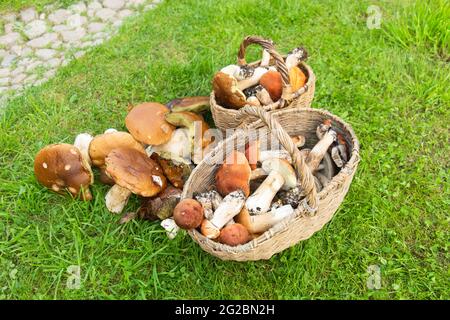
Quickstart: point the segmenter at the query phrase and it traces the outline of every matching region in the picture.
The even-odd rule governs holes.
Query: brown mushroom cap
[[[91,159],[94,166],[101,167],[105,165],[105,159],[108,154],[114,149],[123,147],[128,148],[134,149],[144,154],[145,154],[145,150],[143,146],[138,142],[134,139],[132,135],[126,132],[121,132],[117,131],[96,136],[91,142],[89,146],[89,155]]]
[[[93,175],[89,165],[86,162],[80,152],[75,146],[68,144],[53,144],[45,147],[39,151],[35,158],[34,165],[34,172],[38,181],[46,187],[51,189],[56,192],[61,193],[66,189],[74,196],[79,196],[84,200],[91,200],[92,196],[89,189],[89,185],[93,183]]]
[[[303,72],[298,66],[293,66],[289,71],[289,77],[292,90],[294,92],[298,90],[305,85],[305,84],[307,80],[306,76]]]
[[[196,228],[200,226],[203,220],[204,216],[204,210],[201,204],[197,201],[193,199],[184,199],[178,203],[173,212],[173,218],[176,223],[180,228],[188,230]]]
[[[218,103],[227,107],[238,109],[242,107],[246,104],[246,97],[244,93],[239,89],[237,85],[237,81],[234,77],[227,74],[223,72],[219,72],[214,75],[213,81],[213,88],[215,95],[216,99]]]
[[[169,141],[175,128],[165,120],[165,114],[169,112],[169,110],[164,104],[149,102],[151,103],[144,103],[136,106],[127,114],[125,121],[127,129],[136,140],[149,145],[159,145]]]
[[[235,246],[245,244],[251,239],[249,231],[240,223],[235,223],[230,225],[226,226],[221,230],[220,235],[218,240],[222,243],[231,246]]]
[[[167,114],[165,118],[169,123],[177,127],[185,127],[189,129],[191,134],[192,138],[195,138],[194,133],[195,135],[195,124],[197,121],[200,127],[202,140],[202,148],[205,148],[211,141],[204,139],[205,132],[209,129],[208,125],[204,120],[204,118],[200,115],[192,112],[184,111],[180,111],[178,112],[172,112]]]
[[[118,185],[127,189],[136,194],[146,197],[151,197],[157,194],[166,188],[167,184],[167,180],[163,174],[162,170],[156,162],[149,158],[144,154],[134,149],[126,148],[118,148],[113,150],[112,150],[105,160],[106,166],[106,171]]]
[[[282,88],[282,80],[281,75],[278,71],[274,71],[270,70],[270,71],[266,72],[261,78],[259,83],[266,89],[270,96],[273,101],[277,101],[281,98],[283,86]]]
[[[250,193],[250,187],[249,185],[250,181],[251,169],[245,154],[237,151],[234,151],[226,157],[225,162],[221,165],[216,174],[215,178],[217,191],[223,196],[225,196],[234,191],[238,190],[242,190],[247,198]]]

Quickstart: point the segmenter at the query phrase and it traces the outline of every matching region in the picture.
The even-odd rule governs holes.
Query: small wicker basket
[[[181,198],[191,198],[195,192],[204,192],[214,187],[216,171],[227,155],[234,150],[243,151],[247,142],[259,139],[263,144],[274,135],[285,149],[291,154],[297,173],[298,180],[305,192],[306,196],[292,216],[287,218],[271,228],[260,236],[245,244],[233,247],[216,242],[205,237],[195,229],[188,232],[190,236],[207,252],[223,260],[231,260],[242,261],[268,259],[273,255],[310,237],[319,230],[331,219],[343,200],[350,186],[359,161],[359,143],[351,127],[339,118],[324,110],[308,108],[291,108],[269,113],[258,107],[247,106],[239,110],[240,117],[247,116],[260,117],[257,121],[220,142],[201,162],[193,171],[186,183]],[[347,143],[350,155],[349,160],[340,171],[324,189],[317,193],[313,176],[302,155],[292,142],[290,135],[304,135],[307,143],[306,147],[311,148],[317,142],[316,127],[326,119],[331,119],[333,126],[337,132],[343,136]]]
[[[303,62],[297,66],[305,73],[307,80],[306,84],[295,92],[292,92],[289,79],[289,73],[284,61],[285,56],[281,56],[275,49],[272,41],[255,36],[247,36],[241,44],[238,54],[238,66],[246,65],[245,54],[246,48],[252,44],[258,44],[268,51],[275,62],[275,66],[282,76],[283,89],[282,98],[270,105],[261,107],[266,111],[270,111],[283,108],[310,107],[312,101],[314,96],[316,78],[310,66]],[[244,122],[248,124],[258,119],[251,117],[240,117],[239,110],[229,108],[219,105],[216,101],[215,96],[213,91],[210,96],[211,111],[216,127],[223,131],[227,129],[237,128]],[[258,66],[261,61],[257,61],[249,64],[251,66]]]

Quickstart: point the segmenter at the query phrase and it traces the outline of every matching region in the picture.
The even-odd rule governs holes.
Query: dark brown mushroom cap
[[[127,189],[136,194],[146,197],[151,197],[157,194],[161,191],[165,189],[167,185],[167,181],[159,165],[154,161],[141,152],[134,149],[126,148],[119,148],[112,150],[105,160],[106,166],[106,171],[116,184]]]
[[[178,203],[174,210],[173,214],[173,218],[176,223],[180,228],[188,230],[196,228],[200,226],[203,220],[204,216],[204,210],[201,204],[197,201],[193,199],[184,199]]]
[[[125,121],[127,129],[136,140],[149,145],[159,145],[169,141],[175,128],[165,120],[165,114],[170,111],[166,106],[159,103],[154,103],[150,102],[148,103],[144,103],[136,106],[127,114]]]
[[[63,193],[67,189],[73,196],[79,196],[84,200],[91,200],[92,196],[89,189],[89,185],[93,183],[93,175],[89,165],[85,161],[80,152],[75,146],[68,144],[53,144],[45,147],[39,151],[35,158],[34,165],[34,172],[37,179],[44,186],[58,193]]]
[[[114,149],[124,147],[135,149],[139,151],[144,154],[145,150],[143,146],[133,138],[133,136],[127,132],[123,132],[117,131],[96,136],[91,142],[89,146],[89,155],[92,161],[93,165],[100,167],[104,166],[106,156]]]

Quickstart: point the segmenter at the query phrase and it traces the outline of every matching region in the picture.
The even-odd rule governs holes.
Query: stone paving
[[[51,5],[44,8],[43,12],[38,12],[33,8],[27,8],[18,13],[4,13],[0,15],[0,99],[20,92],[28,86],[39,85],[54,76],[58,67],[67,65],[73,59],[81,57],[90,48],[101,44],[115,34],[125,19],[154,8],[161,0],[89,0],[79,2],[67,8],[55,8]]]

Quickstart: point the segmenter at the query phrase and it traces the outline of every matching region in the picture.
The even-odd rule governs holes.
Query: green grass
[[[40,11],[47,5],[52,4],[58,7],[67,7],[72,4],[77,2],[77,0],[0,0],[0,11],[17,11],[29,7],[33,7]]]
[[[399,36],[410,22],[407,17],[418,14],[408,2],[401,10],[390,1],[249,1],[192,1],[166,1],[154,10],[127,24],[113,40],[60,70],[56,78],[38,88],[31,89],[11,102],[0,119],[0,260],[0,297],[5,298],[80,298],[169,299],[173,298],[326,299],[449,299],[449,151],[449,65],[440,57],[423,48],[444,47],[438,39],[446,39],[437,28],[430,29],[427,37],[405,38]],[[242,263],[221,261],[205,253],[184,232],[170,242],[157,223],[137,221],[122,226],[118,224],[119,217],[109,213],[103,204],[107,187],[96,183],[93,187],[94,201],[85,203],[55,194],[41,187],[34,178],[32,164],[38,150],[49,143],[72,142],[76,134],[87,131],[96,134],[110,127],[123,128],[128,105],[146,101],[165,101],[187,95],[207,95],[210,91],[210,80],[215,71],[224,65],[235,62],[237,49],[243,36],[257,34],[272,38],[282,53],[303,43],[311,53],[309,61],[317,76],[315,107],[328,109],[351,123],[360,140],[362,160],[347,197],[332,221],[312,237],[266,261]],[[370,30],[366,27],[367,6],[378,4],[384,13],[381,28]],[[82,288],[78,290],[66,289],[67,269],[70,265],[81,265]],[[381,269],[382,287],[378,290],[367,289],[367,267],[378,264]],[[435,25],[435,20],[415,24],[414,34],[420,35],[422,26]],[[134,210],[139,203],[131,201],[125,210]],[[256,59],[258,50],[251,50],[249,60]],[[435,19],[437,13],[424,15],[425,19]],[[397,16],[397,10],[408,13]]]

